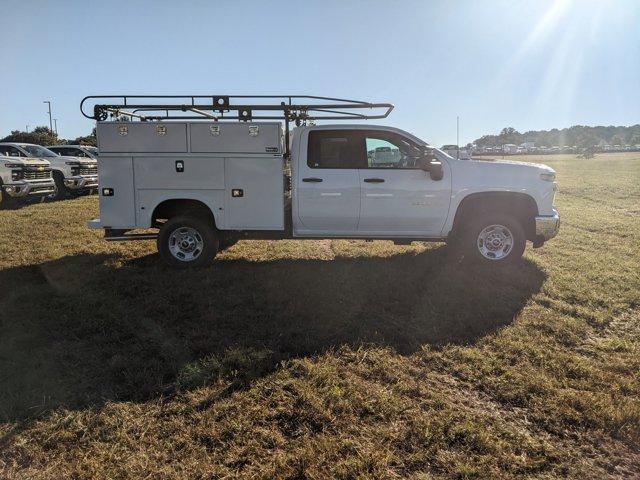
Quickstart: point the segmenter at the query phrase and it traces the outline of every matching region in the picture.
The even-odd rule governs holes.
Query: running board
[[[112,235],[105,235],[104,239],[108,241],[122,241],[145,240],[154,240],[158,238],[158,234],[145,234],[139,233],[141,234],[134,234]]]

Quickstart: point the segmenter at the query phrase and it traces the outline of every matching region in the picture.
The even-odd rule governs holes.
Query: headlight
[[[70,166],[71,174],[72,176],[76,176],[79,174],[80,168],[80,163],[76,161],[66,161],[65,164]]]
[[[551,173],[546,172],[540,174],[540,179],[544,181],[554,182],[556,176],[555,172]]]
[[[7,168],[12,169],[11,172],[11,180],[14,181],[21,180],[23,177],[23,169],[22,171],[23,165],[21,164],[17,164],[7,163],[3,165]]]

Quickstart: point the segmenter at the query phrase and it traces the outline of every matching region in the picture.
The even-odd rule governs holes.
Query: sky
[[[495,134],[508,125],[522,131],[582,125],[630,125],[640,123],[640,0],[378,1],[252,1],[139,0],[73,1],[0,0],[0,135],[49,123],[45,100],[50,100],[60,136],[68,139],[89,133],[93,124],[78,112],[82,97],[94,94],[308,94],[394,103],[395,111],[380,123],[401,128],[435,145],[456,144],[456,116],[460,117],[460,144],[465,144],[485,134]]]

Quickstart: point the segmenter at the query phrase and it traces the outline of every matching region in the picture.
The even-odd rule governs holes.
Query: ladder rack
[[[298,126],[310,120],[361,120],[386,118],[395,107],[390,103],[373,103],[355,100],[303,95],[115,95],[85,96],[80,105],[81,112],[86,118],[102,121],[123,117],[145,121],[176,120],[212,120],[216,121],[224,119],[244,121],[261,120],[283,120],[287,122],[294,121]],[[369,109],[373,112],[361,112]]]

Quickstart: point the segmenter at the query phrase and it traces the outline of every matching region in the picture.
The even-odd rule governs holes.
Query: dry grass
[[[523,159],[551,164],[558,172],[560,191],[556,202],[564,220],[561,235],[540,250],[528,250],[523,265],[489,272],[450,263],[442,245],[417,243],[403,248],[387,242],[335,241],[241,242],[221,255],[213,268],[196,272],[174,272],[158,264],[151,242],[108,244],[83,224],[98,213],[95,197],[0,211],[0,460],[0,477],[5,478],[416,478],[634,478],[640,470],[640,154],[605,154],[588,161],[565,155]]]

